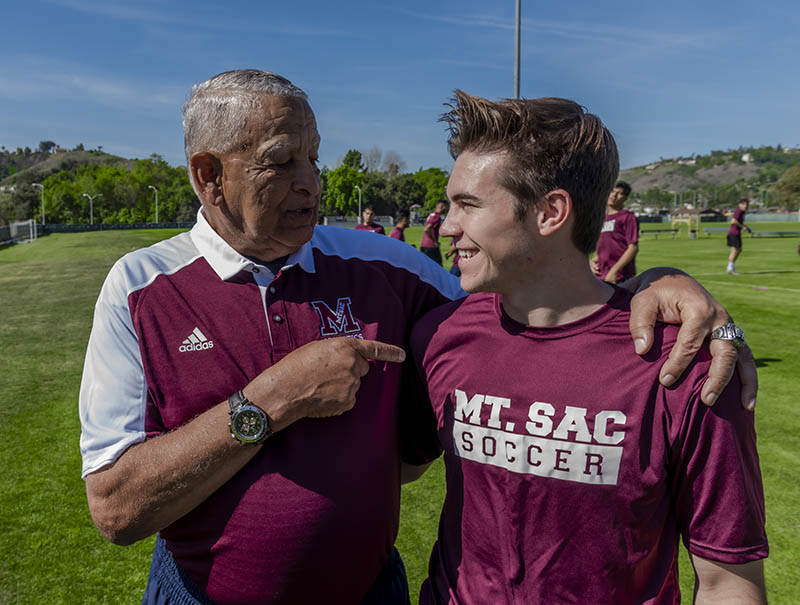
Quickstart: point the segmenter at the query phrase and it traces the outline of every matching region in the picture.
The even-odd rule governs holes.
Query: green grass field
[[[94,303],[109,266],[124,253],[173,235],[175,231],[149,230],[48,235],[33,243],[0,249],[0,468],[4,468],[0,481],[0,603],[137,603],[144,588],[153,544],[152,538],[125,548],[108,544],[93,527],[86,506],[78,446],[77,396]],[[771,555],[765,566],[771,603],[800,603],[800,472],[800,427],[797,392],[800,357],[795,339],[800,327],[800,257],[797,253],[797,238],[744,238],[744,252],[737,265],[740,276],[727,276],[724,271],[727,254],[723,232],[698,239],[643,235],[637,264],[640,270],[655,265],[673,265],[694,274],[729,310],[743,328],[756,357],[761,381],[757,417],[760,455],[765,484]],[[443,494],[443,469],[439,462],[420,481],[404,488],[401,527],[398,546],[405,557],[413,596],[424,576]],[[691,570],[684,557],[681,573],[684,596],[691,595]],[[795,225],[758,223],[753,226],[760,231],[794,230]],[[421,227],[414,227],[405,232],[410,243],[420,244]]]

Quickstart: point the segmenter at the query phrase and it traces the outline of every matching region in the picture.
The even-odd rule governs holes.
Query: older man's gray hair
[[[225,153],[242,150],[247,142],[240,140],[248,119],[254,109],[260,108],[260,96],[266,94],[275,96],[307,99],[305,92],[280,75],[260,70],[244,69],[224,72],[214,76],[204,82],[194,85],[187,101],[182,108],[185,150],[188,168],[192,154],[198,152]]]

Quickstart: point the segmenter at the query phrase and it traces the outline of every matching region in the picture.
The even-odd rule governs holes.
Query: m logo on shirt
[[[352,302],[349,296],[337,299],[335,312],[326,302],[319,300],[310,303],[320,317],[321,325],[321,335],[327,337],[344,335],[354,337],[361,337],[361,327],[353,314],[351,307]]]

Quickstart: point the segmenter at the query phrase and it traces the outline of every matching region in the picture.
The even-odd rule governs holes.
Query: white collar
[[[265,272],[271,274],[270,269],[266,266],[243,256],[231,247],[211,226],[206,219],[202,207],[198,210],[197,222],[191,231],[191,238],[198,250],[222,280],[230,279],[242,271],[247,271],[253,273]],[[281,270],[285,270],[294,265],[299,265],[305,272],[315,273],[311,242],[309,241],[289,256]]]

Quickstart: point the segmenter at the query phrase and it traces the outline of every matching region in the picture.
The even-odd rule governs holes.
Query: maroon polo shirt
[[[740,564],[767,556],[763,492],[757,456],[753,414],[743,409],[739,401],[739,379],[735,376],[713,407],[704,406],[698,398],[710,364],[709,349],[703,348],[678,384],[669,390],[658,383],[659,370],[674,343],[678,327],[658,324],[652,350],[642,358],[634,352],[629,333],[629,294],[618,288],[609,303],[582,320],[551,328],[530,328],[507,317],[496,294],[477,294],[435,310],[415,326],[411,348],[427,383],[446,467],[447,493],[420,603],[678,603],[679,597],[677,554],[681,537],[692,554],[723,563]]]
[[[112,268],[97,303],[81,390],[83,476],[111,464],[131,445],[176,428],[223,400],[298,347],[313,341],[340,336],[373,339],[407,348],[412,324],[430,309],[463,294],[454,279],[418,251],[397,241],[348,230],[317,226],[311,241],[290,257],[278,274],[238,254],[211,229],[201,213],[193,230],[125,256]],[[406,396],[407,381],[401,383],[402,364],[374,363],[361,383],[354,408],[338,417],[300,420],[270,438],[251,462],[199,506],[160,533],[181,567],[215,602],[356,603],[368,591],[389,556],[398,527],[401,459],[416,464],[428,461],[418,456],[414,432],[399,434],[398,416],[413,413],[421,400]]]

